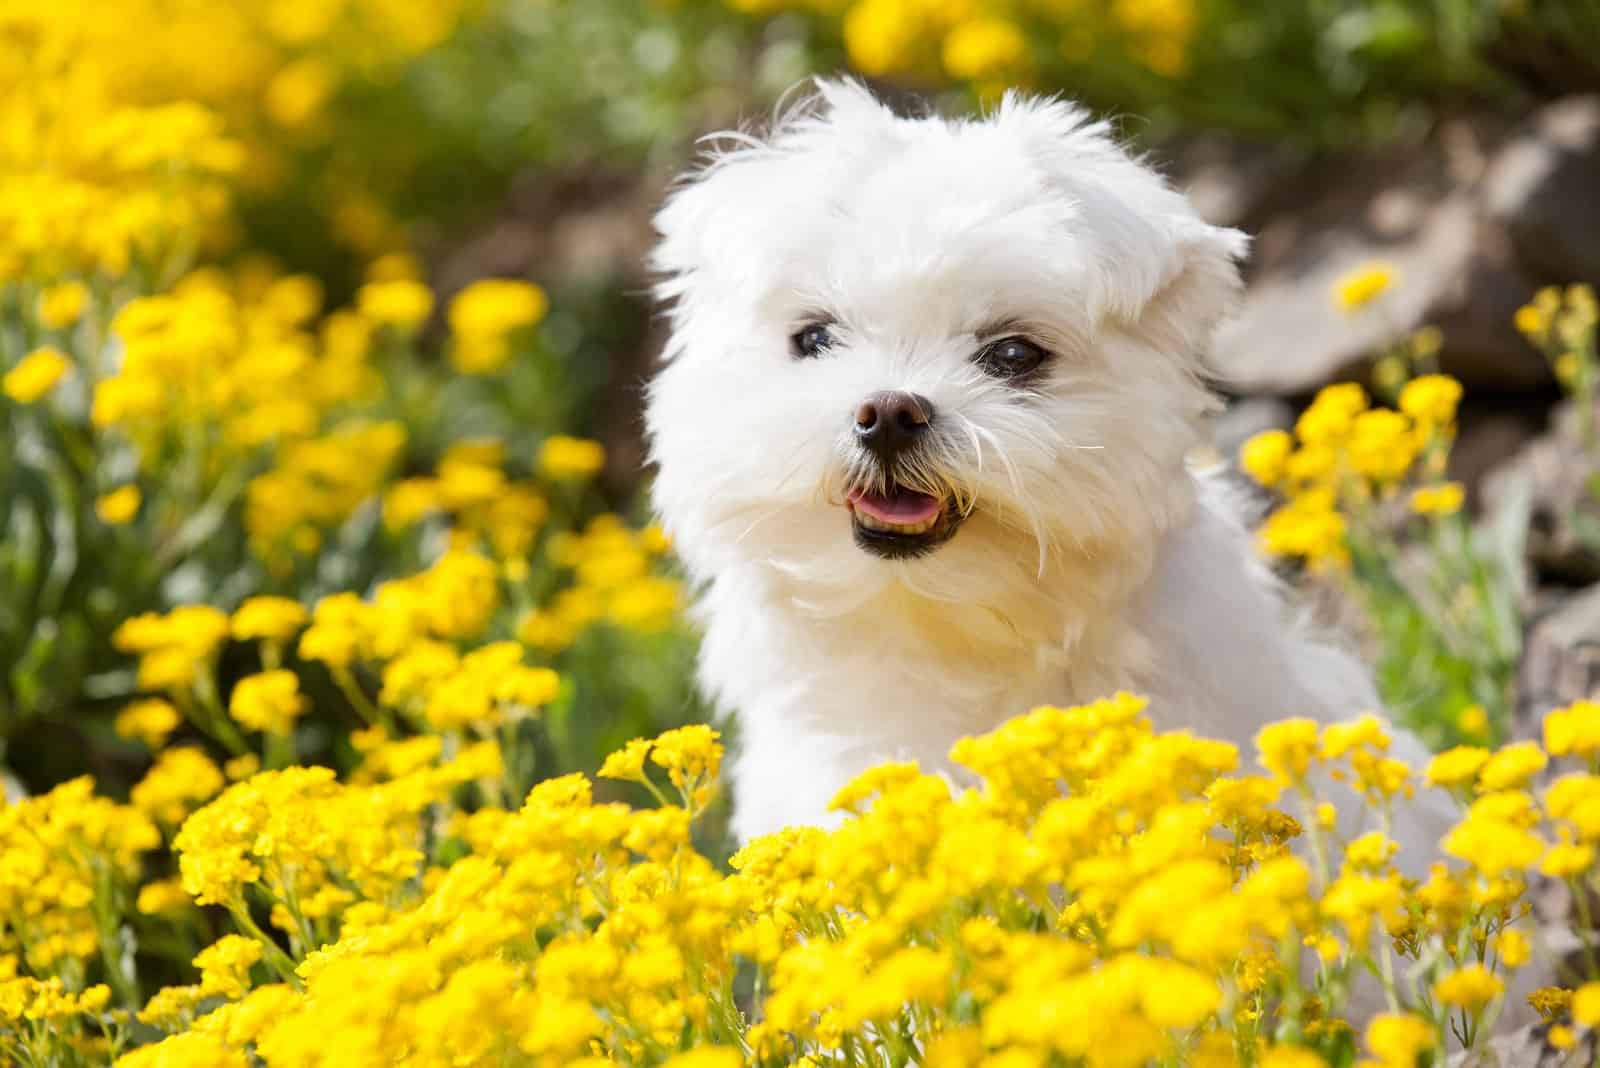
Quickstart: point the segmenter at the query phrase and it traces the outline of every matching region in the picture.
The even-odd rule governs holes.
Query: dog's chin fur
[[[735,827],[744,838],[790,825],[828,822],[827,801],[851,777],[880,760],[912,758],[943,771],[950,744],[1033,706],[1085,701],[1122,689],[1147,694],[1156,723],[1249,744],[1261,724],[1290,714],[1336,719],[1376,705],[1359,662],[1295,628],[1224,495],[1185,469],[1211,404],[1200,357],[1237,294],[1244,236],[1203,223],[1182,198],[1071,104],[1011,96],[982,121],[897,117],[853,83],[825,82],[764,136],[726,135],[723,150],[676,188],[658,217],[657,266],[672,328],[664,365],[649,390],[647,417],[659,513],[699,588],[702,686],[739,721]],[[906,390],[931,400],[935,415],[924,444],[896,477],[943,497],[965,517],[951,537],[927,551],[889,560],[858,545],[845,496],[884,478],[852,437],[852,413],[867,393]],[[973,357],[986,340],[1026,334],[1052,354],[1031,376],[1009,382],[985,372]],[[1399,834],[1415,869],[1446,826],[1450,808],[1435,798]],[[833,345],[812,358],[795,355],[790,336],[818,319],[833,322]],[[1399,732],[1395,752],[1419,760],[1422,748]]]

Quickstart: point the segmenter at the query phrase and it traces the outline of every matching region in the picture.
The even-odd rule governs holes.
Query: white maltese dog
[[[945,771],[951,743],[1038,705],[1080,703],[1125,689],[1148,696],[1156,724],[1250,745],[1262,724],[1296,714],[1335,719],[1377,706],[1358,661],[1298,633],[1223,493],[1187,469],[1184,456],[1207,438],[1203,416],[1214,406],[1201,363],[1212,331],[1236,298],[1245,235],[1204,223],[1180,195],[1071,104],[1012,96],[981,121],[897,117],[854,83],[824,82],[763,139],[744,135],[674,191],[656,220],[662,237],[655,258],[673,330],[647,405],[657,508],[700,592],[701,684],[739,722],[734,824],[743,839],[790,825],[827,823],[830,797],[861,770],[893,758]],[[1401,836],[1406,855],[1435,843],[1448,818],[1440,806]],[[1397,731],[1393,753],[1416,762],[1426,755],[1414,738]]]

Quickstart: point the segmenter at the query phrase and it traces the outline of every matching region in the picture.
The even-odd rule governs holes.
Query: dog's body
[[[1037,705],[1082,702],[1125,689],[1148,696],[1156,724],[1235,741],[1244,749],[1264,722],[1299,714],[1328,720],[1372,709],[1376,702],[1359,662],[1300,634],[1221,489],[1185,467],[1211,406],[1200,356],[1236,295],[1243,235],[1204,224],[1176,193],[1070,105],[1010,98],[991,119],[969,122],[895,117],[855,85],[822,83],[818,99],[788,116],[764,141],[746,137],[674,194],[658,219],[673,334],[647,406],[659,510],[701,592],[703,687],[740,720],[734,808],[740,837],[829,819],[826,804],[840,786],[875,762],[909,758],[942,770],[951,743]],[[1445,824],[1438,813],[1398,832],[1408,853],[1436,841]],[[1396,755],[1420,760],[1422,747],[1402,732]]]
[[[756,569],[729,571],[712,579],[702,602],[702,681],[721,706],[738,710],[741,752],[737,768],[736,829],[744,839],[791,825],[824,822],[827,802],[852,776],[885,759],[914,759],[925,769],[950,770],[946,755],[955,738],[989,731],[1011,715],[1044,704],[1078,704],[1125,689],[1148,697],[1155,724],[1237,742],[1248,756],[1254,732],[1269,721],[1296,714],[1351,715],[1376,707],[1360,664],[1335,650],[1297,637],[1273,589],[1256,571],[1247,539],[1208,488],[1197,480],[1192,516],[1167,538],[1147,578],[1087,604],[1070,582],[1042,586],[1020,613],[1001,618],[990,605],[933,603],[892,585],[852,611],[819,619],[795,604],[805,591]]]

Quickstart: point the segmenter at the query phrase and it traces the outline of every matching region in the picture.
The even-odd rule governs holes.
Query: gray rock
[[[1294,196],[1273,195],[1274,210],[1257,227],[1247,292],[1238,315],[1220,331],[1212,355],[1227,388],[1241,393],[1299,394],[1336,379],[1356,376],[1383,345],[1429,323],[1443,331],[1442,365],[1472,387],[1528,388],[1548,381],[1544,360],[1516,333],[1510,319],[1540,284],[1520,263],[1508,227],[1485,211],[1480,186],[1505,132],[1489,122],[1444,125],[1432,139],[1414,148],[1326,161],[1293,179]],[[1391,264],[1397,275],[1393,288],[1367,307],[1348,314],[1336,305],[1333,289],[1341,278],[1375,260]]]
[[[1528,629],[1518,681],[1517,735],[1536,738],[1546,712],[1582,698],[1593,698],[1600,694],[1600,584],[1574,595],[1533,619]]]
[[[1491,218],[1506,226],[1520,261],[1553,282],[1600,279],[1600,96],[1590,95],[1564,98],[1537,111],[1521,124],[1492,162],[1484,180],[1484,200]]]
[[[1304,163],[1301,155],[1281,146],[1257,144],[1218,134],[1199,134],[1161,147],[1156,154],[1161,168],[1183,192],[1203,218],[1215,225],[1252,229],[1278,196],[1283,195]]]
[[[1284,400],[1271,397],[1248,397],[1230,401],[1224,410],[1213,415],[1209,421],[1213,446],[1223,459],[1234,462],[1243,443],[1255,434],[1271,429],[1287,429],[1293,426],[1295,415],[1294,409]]]
[[[1543,577],[1573,585],[1600,581],[1600,554],[1593,546],[1600,543],[1600,501],[1591,491],[1590,482],[1600,468],[1584,446],[1576,426],[1575,411],[1569,403],[1558,406],[1551,430],[1536,438],[1488,474],[1481,489],[1486,508],[1495,509],[1514,480],[1526,479],[1531,486],[1532,504],[1527,550],[1532,564]]]

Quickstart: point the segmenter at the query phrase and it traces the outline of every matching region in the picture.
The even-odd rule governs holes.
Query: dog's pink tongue
[[[939,499],[930,495],[908,490],[900,489],[889,495],[874,493],[852,492],[848,497],[854,507],[881,522],[897,524],[917,524],[931,519],[937,515],[942,505]]]

